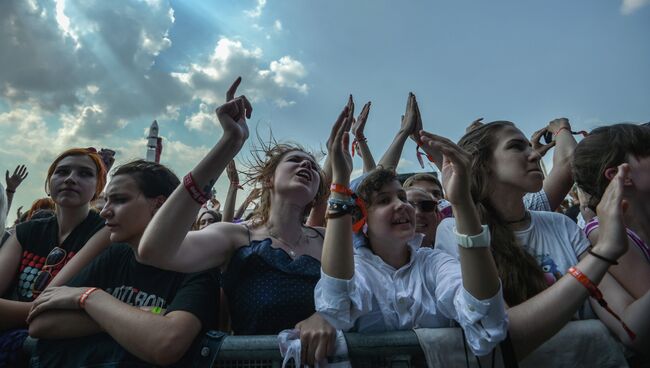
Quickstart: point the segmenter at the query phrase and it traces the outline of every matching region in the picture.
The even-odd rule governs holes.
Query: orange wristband
[[[330,191],[336,193],[347,195],[354,199],[355,203],[361,212],[362,218],[357,221],[353,224],[353,231],[357,232],[361,230],[367,219],[367,211],[364,203],[355,193],[345,186],[340,184],[332,183],[330,187]]]
[[[624,322],[608,305],[604,298],[602,293],[594,283],[585,275],[581,271],[574,267],[570,267],[568,271],[571,275],[577,279],[588,291],[591,297],[593,297],[598,303],[603,308],[619,321],[631,340],[635,340],[636,336],[635,334]]]
[[[87,298],[94,292],[98,290],[98,288],[94,287],[90,287],[92,288],[89,288],[80,296],[79,301],[78,303],[81,309],[84,309]]]

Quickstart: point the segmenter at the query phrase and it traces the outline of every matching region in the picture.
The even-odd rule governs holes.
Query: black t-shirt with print
[[[197,317],[202,325],[202,331],[215,327],[218,314],[219,296],[219,272],[215,270],[191,274],[186,274],[160,269],[140,263],[136,260],[134,252],[128,244],[113,244],[67,284],[73,287],[98,287],[125,303],[155,311],[158,307],[163,310],[160,314],[166,314],[175,311],[186,311]],[[55,340],[39,340],[37,351],[38,359],[43,366],[79,366],[113,362],[121,365],[146,364],[126,351],[106,333],[78,338]]]
[[[90,210],[88,215],[67,237],[62,244],[58,244],[58,223],[55,215],[49,218],[33,220],[20,224],[16,228],[16,237],[22,248],[21,263],[18,270],[18,276],[6,296],[10,299],[26,302],[33,301],[34,297],[32,290],[33,282],[37,275],[44,265],[46,258],[52,249],[56,246],[64,249],[67,253],[65,260],[51,270],[52,276],[51,280],[60,270],[86,243],[92,236],[104,226],[104,221],[97,212]]]

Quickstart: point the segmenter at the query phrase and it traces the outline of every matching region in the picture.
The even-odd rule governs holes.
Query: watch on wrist
[[[484,248],[490,246],[491,238],[489,229],[487,225],[482,225],[482,230],[480,234],[470,236],[468,235],[458,233],[455,227],[453,229],[454,234],[456,237],[457,243],[460,247],[467,248]]]

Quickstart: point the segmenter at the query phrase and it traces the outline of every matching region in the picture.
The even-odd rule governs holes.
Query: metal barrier
[[[419,345],[417,337],[413,331],[399,331],[376,334],[367,334],[349,333],[345,334],[348,345],[349,357],[354,367],[393,367],[397,368],[408,367],[427,367],[424,355]],[[216,365],[217,367],[240,368],[282,367],[282,358],[279,351],[277,336],[229,336],[225,338],[221,346]]]
[[[427,367],[424,355],[419,345],[417,337],[413,331],[401,331],[376,334],[367,334],[349,333],[345,334],[348,345],[349,357],[353,366],[365,368],[384,367],[404,368],[411,367]],[[258,336],[226,336],[221,345],[215,366],[221,368],[280,368],[283,360],[279,350],[277,335],[260,335]],[[29,337],[24,343],[24,349],[29,355],[35,351],[37,339]],[[288,364],[293,368],[295,364]]]

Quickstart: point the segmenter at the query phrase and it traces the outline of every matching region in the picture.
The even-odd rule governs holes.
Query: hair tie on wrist
[[[611,265],[618,265],[619,263],[615,260],[605,257],[596,253],[590,248],[588,251],[589,254],[597,258],[610,264]]]

